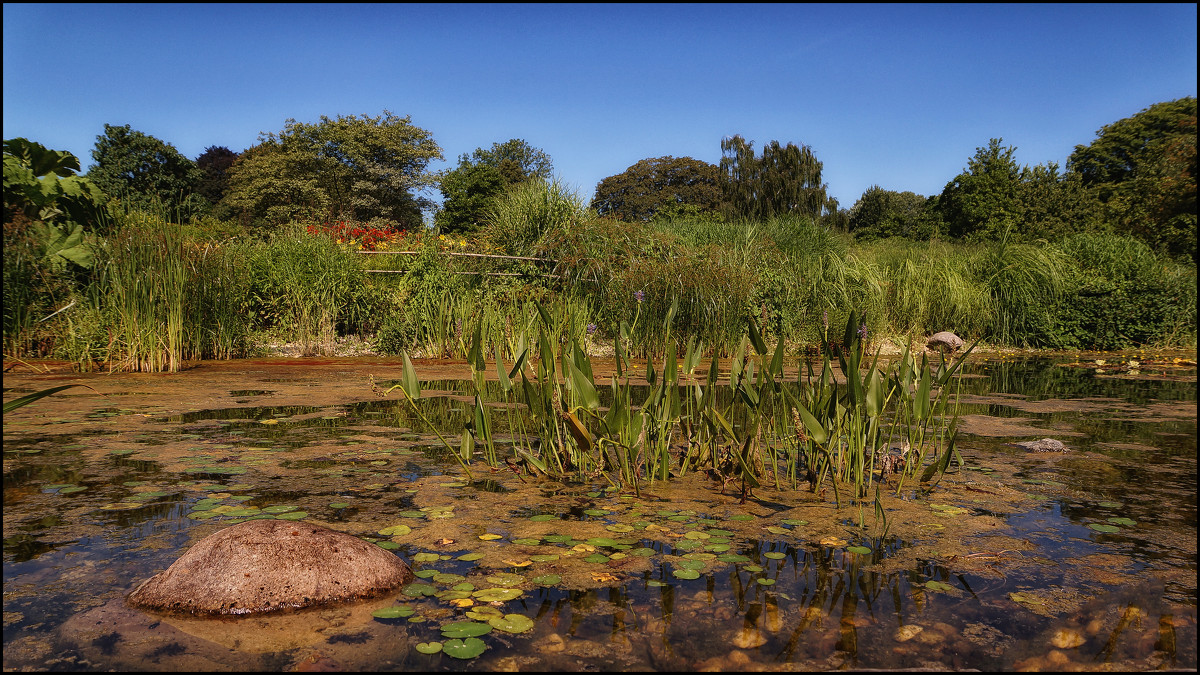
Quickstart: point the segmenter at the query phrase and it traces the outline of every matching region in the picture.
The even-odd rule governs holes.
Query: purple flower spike
[[[858,330],[858,333],[862,341],[866,341],[867,337],[867,327],[865,323],[863,323]]]
[[[637,302],[640,303],[644,300],[644,292],[639,290],[634,293],[634,297]]]
[[[588,323],[586,328],[587,332],[588,335],[592,335],[595,333],[596,329],[596,325],[592,323]]]

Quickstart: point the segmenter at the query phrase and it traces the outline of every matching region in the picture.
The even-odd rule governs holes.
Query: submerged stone
[[[954,352],[962,348],[965,344],[963,340],[952,332],[943,331],[932,335],[927,341],[926,346],[929,350]]]
[[[351,535],[311,524],[264,519],[247,521],[219,531],[196,543],[167,569],[144,582],[127,597],[129,604],[138,608],[201,615],[232,615],[255,614],[365,598],[396,588],[414,578],[408,566],[394,554]]]
[[[1066,452],[1067,449],[1062,442],[1055,439],[1044,438],[1036,441],[1030,441],[1015,443],[1020,447],[1032,452]]]

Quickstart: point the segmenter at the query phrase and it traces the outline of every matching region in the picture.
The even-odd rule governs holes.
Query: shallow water
[[[404,404],[373,397],[367,375],[382,384],[399,375],[396,363],[365,361],[211,364],[177,375],[5,375],[6,398],[61,383],[85,382],[103,394],[75,388],[6,415],[4,427],[4,669],[99,670],[605,670],[914,668],[1018,670],[1196,668],[1196,355],[1106,354],[1049,358],[974,357],[957,383],[961,388],[959,448],[966,461],[926,493],[910,489],[886,498],[886,532],[870,505],[834,507],[834,495],[763,487],[742,504],[736,485],[721,487],[698,475],[644,486],[640,495],[608,489],[605,480],[561,485],[474,463],[471,481]],[[124,606],[123,597],[140,582],[167,567],[192,542],[234,521],[271,513],[332,526],[393,548],[421,577],[391,597],[273,617],[199,621],[143,613]],[[515,613],[532,620],[532,629],[497,618],[474,659],[419,652],[418,643],[450,642],[441,630],[454,621],[493,619]],[[470,403],[461,385],[444,381],[427,385],[422,411],[456,437]],[[1062,440],[1068,453],[1031,453],[1013,444],[1045,437]],[[518,598],[492,601],[473,593],[488,588],[517,588]],[[378,620],[370,612],[399,604],[412,615]],[[492,418],[500,431],[519,411],[497,407]],[[409,534],[385,537],[381,528],[408,524]],[[418,362],[421,377],[440,370]]]

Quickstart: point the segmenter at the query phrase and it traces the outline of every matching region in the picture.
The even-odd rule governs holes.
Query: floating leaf
[[[686,560],[677,561],[673,564],[680,568],[692,570],[704,569],[706,562],[699,560]]]
[[[282,520],[299,520],[307,517],[309,515],[304,511],[297,511],[276,515],[275,518]]]
[[[1114,525],[1110,525],[1097,523],[1092,523],[1087,526],[1096,531],[1104,533],[1115,533],[1120,531],[1120,528]]]
[[[427,569],[414,572],[414,576],[419,578],[428,579],[438,574],[438,571],[434,569]]]
[[[695,531],[690,531],[684,534],[685,539],[699,540],[703,540],[708,539],[712,536],[707,532]]]
[[[776,583],[776,579],[764,578],[756,578],[756,582],[761,585],[772,585]]]
[[[443,637],[454,638],[458,638],[475,637],[486,634],[492,631],[492,626],[487,623],[472,621],[459,621],[442,626],[441,630]]]
[[[852,553],[863,555],[868,555],[871,553],[871,549],[867,547],[861,546],[849,546],[846,550]]]
[[[457,557],[457,560],[468,562],[475,561],[484,558],[484,554],[480,553],[467,553]]]
[[[931,580],[925,583],[925,588],[935,591],[951,591],[953,587],[943,582]]]
[[[499,609],[489,605],[479,605],[466,612],[466,616],[472,619],[485,622],[495,618],[501,617],[505,614]]]
[[[478,538],[484,541],[491,541],[501,539],[502,535],[491,533],[486,533],[488,534],[479,535]]]
[[[626,524],[619,523],[615,524],[606,526],[606,529],[610,531],[623,533],[633,531],[634,527],[630,525]]]
[[[555,574],[548,574],[534,577],[530,580],[537,585],[546,586],[552,586],[561,582],[561,575]]]
[[[412,530],[409,526],[400,524],[388,527],[379,530],[378,534],[385,536],[402,536],[410,534]]]
[[[513,544],[529,546],[535,546],[540,544],[542,540],[535,538],[521,538],[512,540]]]
[[[437,583],[444,584],[455,584],[463,581],[466,578],[461,575],[449,573],[438,573],[432,577],[432,580]]]
[[[443,650],[443,644],[440,642],[433,641],[435,642],[427,642],[417,643],[414,648],[420,653],[428,655],[437,654]]]
[[[673,576],[680,579],[688,579],[686,580],[697,579],[699,576],[699,572],[695,570],[685,569],[677,569],[672,571]]]
[[[415,562],[436,562],[439,558],[439,554],[427,552],[413,554],[412,559]],[[406,534],[409,532],[389,532],[395,528],[385,528],[389,531],[380,531],[380,534],[388,535],[401,534]],[[400,526],[407,530],[412,531],[405,526]]]
[[[486,646],[484,642],[475,637],[469,637],[464,640],[458,639],[452,639],[445,642],[442,647],[442,651],[449,656],[460,659],[469,659],[477,657],[486,650]]]
[[[600,509],[588,509],[584,510],[585,515],[596,516],[601,516],[606,515],[612,513],[611,511]]]
[[[373,617],[384,619],[406,618],[413,615],[415,611],[412,607],[405,605],[399,605],[378,609],[371,613]]]
[[[507,614],[502,617],[493,618],[488,621],[489,625],[498,630],[509,633],[521,633],[532,629],[535,624],[533,620],[521,614]]]
[[[344,509],[349,507],[349,503],[345,502],[334,502],[329,504],[329,507],[333,509]]]
[[[1126,517],[1111,517],[1107,519],[1109,523],[1131,527],[1136,525],[1136,521]]]
[[[394,550],[399,548],[400,544],[390,541],[382,541],[375,544],[381,548],[389,550]]]
[[[414,597],[429,596],[436,595],[437,589],[433,586],[426,584],[415,583],[407,585],[403,589],[403,594]]]
[[[523,582],[525,578],[518,574],[507,572],[502,572],[486,577],[487,581],[496,585],[505,587],[514,586]]]
[[[765,558],[776,560],[784,559],[786,556],[786,554],[782,552],[773,551],[769,552],[764,552],[763,554]]]
[[[542,522],[554,520],[558,520],[559,516],[551,514],[540,514],[529,517],[529,520],[535,522]]]
[[[594,553],[584,558],[583,560],[590,563],[605,563],[609,561],[609,557],[599,553]]]
[[[798,519],[785,519],[780,521],[783,524],[795,526],[800,526],[807,525],[809,521]]]
[[[472,592],[472,597],[483,602],[503,602],[515,599],[521,596],[524,592],[519,589],[509,588],[488,588]]]
[[[791,532],[789,529],[776,526],[769,526],[765,528],[770,533],[778,535],[790,534]]]
[[[726,562],[749,562],[750,558],[744,555],[739,554],[725,553],[727,554],[718,555],[717,559]]]

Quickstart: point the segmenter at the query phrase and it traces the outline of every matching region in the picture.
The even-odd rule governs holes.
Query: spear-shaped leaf
[[[409,398],[416,400],[420,398],[420,384],[409,356],[406,352],[403,357],[404,364],[401,385]]]

